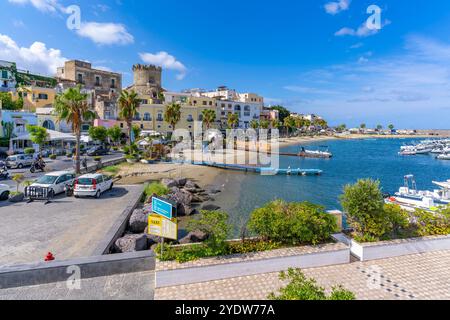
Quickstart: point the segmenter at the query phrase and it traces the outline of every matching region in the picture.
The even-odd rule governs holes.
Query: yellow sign
[[[163,217],[159,215],[149,215],[148,222],[149,223],[148,232],[150,235],[154,235],[160,237],[174,240],[178,240],[178,227],[177,220],[175,219],[170,220]]]

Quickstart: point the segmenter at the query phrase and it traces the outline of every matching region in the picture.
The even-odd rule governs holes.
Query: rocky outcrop
[[[114,246],[115,252],[120,253],[125,253],[148,250],[149,246],[148,244],[149,244],[147,236],[144,234],[127,234],[121,238],[117,239]]]
[[[178,182],[176,180],[172,179],[162,179],[161,182],[161,184],[165,185],[167,188],[178,187]]]
[[[200,231],[194,231],[192,232],[191,232],[186,236],[180,240],[179,241],[180,244],[185,244],[202,242],[206,240],[207,238],[207,236],[204,232]]]
[[[143,210],[139,209],[138,209],[133,212],[133,213],[130,218],[129,225],[129,230],[133,233],[138,234],[143,233],[146,228],[148,225],[148,214],[146,214]]]

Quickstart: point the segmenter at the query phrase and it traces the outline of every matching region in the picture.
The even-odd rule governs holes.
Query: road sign
[[[148,222],[149,225],[148,232],[151,235],[174,240],[178,240],[178,226],[176,218],[170,220],[156,214],[152,214],[154,215],[149,215]]]
[[[168,219],[172,219],[174,216],[174,211],[176,211],[175,206],[171,203],[169,201],[165,200],[156,197],[152,197],[152,209],[153,213],[160,215]]]

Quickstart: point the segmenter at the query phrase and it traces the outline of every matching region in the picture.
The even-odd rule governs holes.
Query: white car
[[[10,187],[8,185],[0,184],[0,201],[4,201],[8,199],[9,197],[10,191]]]
[[[61,171],[59,172],[55,172],[46,174],[42,176],[34,182],[31,186],[34,187],[39,187],[48,188],[52,189],[54,195],[56,195],[65,192],[66,185],[71,185],[74,181],[76,176],[73,172],[65,171]]]
[[[80,197],[89,196],[93,197],[100,198],[101,194],[113,188],[113,182],[112,177],[100,174],[87,174],[89,175],[84,175],[76,179],[74,185],[74,195],[76,198]]]
[[[16,169],[21,169],[25,167],[30,166],[33,164],[34,160],[33,155],[30,155],[21,154],[17,155],[9,156],[6,160],[6,164],[7,168]]]

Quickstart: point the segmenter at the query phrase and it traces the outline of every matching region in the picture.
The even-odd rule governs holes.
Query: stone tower
[[[153,99],[158,99],[158,95],[161,91],[162,69],[163,68],[152,65],[145,65],[137,64],[133,66],[134,82],[133,89],[141,96],[148,96]]]

